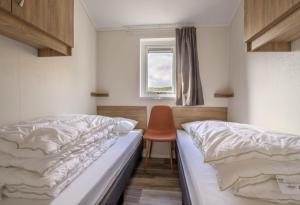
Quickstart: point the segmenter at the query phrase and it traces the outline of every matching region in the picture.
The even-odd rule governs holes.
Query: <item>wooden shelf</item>
[[[232,93],[215,93],[214,96],[216,98],[230,98],[234,97],[234,94]]]
[[[91,92],[91,96],[94,97],[109,97],[109,93],[101,93]]]

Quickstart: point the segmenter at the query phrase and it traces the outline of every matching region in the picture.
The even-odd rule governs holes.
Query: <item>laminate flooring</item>
[[[153,158],[149,159],[148,166],[146,170],[144,168],[144,164],[143,159],[140,163],[130,181],[126,189],[124,196],[124,201],[123,205],[182,205],[178,173],[176,163],[174,166],[174,171],[172,171],[170,167],[170,163],[169,159],[157,159]]]

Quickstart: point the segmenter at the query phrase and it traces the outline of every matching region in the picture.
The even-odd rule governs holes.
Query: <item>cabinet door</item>
[[[0,8],[4,9],[10,12],[11,12],[11,1],[13,0],[0,0]]]
[[[300,2],[300,0],[246,0],[244,1],[245,13],[245,41],[247,41],[253,37],[268,26],[272,24],[275,20],[279,18],[293,8],[296,4]]]
[[[30,24],[43,30],[46,31],[47,25],[48,5],[49,0],[24,0],[23,6],[19,5],[19,0],[12,0],[12,14],[16,16]]]
[[[64,42],[68,45],[72,47],[73,47],[74,43],[74,0],[49,0],[48,18],[47,31],[48,32]]]
[[[32,25],[41,29],[52,36],[60,40],[65,43],[69,46],[73,47],[74,35],[74,0],[25,0],[22,7],[18,4],[18,0],[13,0],[12,11],[13,15],[14,15],[31,24]]]

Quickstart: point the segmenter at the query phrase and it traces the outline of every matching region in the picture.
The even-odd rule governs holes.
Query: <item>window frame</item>
[[[166,98],[175,98],[176,96],[176,53],[175,38],[152,38],[150,39],[140,39],[140,93],[139,97],[147,97],[159,99]],[[173,55],[172,76],[172,84],[173,92],[149,92],[148,89],[148,52],[150,49],[157,50],[157,51],[161,50],[165,50],[172,51]]]

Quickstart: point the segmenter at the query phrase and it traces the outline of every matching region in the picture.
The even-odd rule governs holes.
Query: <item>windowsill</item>
[[[175,100],[176,98],[176,96],[140,96],[139,98],[145,99],[158,100]]]

